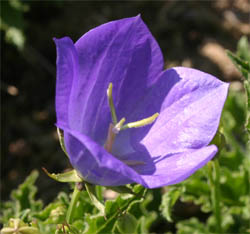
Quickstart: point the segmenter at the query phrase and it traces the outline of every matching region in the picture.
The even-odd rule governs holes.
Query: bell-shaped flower
[[[106,186],[115,186],[133,183],[138,183],[148,188],[153,188],[177,183],[183,181],[213,158],[217,151],[217,147],[209,144],[215,135],[219,124],[221,112],[227,95],[228,85],[213,76],[195,69],[180,67],[163,70],[164,63],[160,48],[141,18],[137,16],[107,23],[91,30],[85,34],[74,44],[70,38],[55,39],[57,50],[56,115],[57,113],[57,126],[64,131],[65,146],[71,163],[85,181],[95,184]]]

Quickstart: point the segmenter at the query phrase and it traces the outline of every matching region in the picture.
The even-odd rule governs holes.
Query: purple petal
[[[154,173],[147,174],[147,168],[143,168],[143,166],[134,167],[135,171],[136,170],[143,175],[141,176],[147,185],[144,187],[153,188],[160,187],[174,184],[178,183],[184,180],[194,173],[195,171],[204,166],[207,162],[213,158],[217,151],[217,146],[212,145],[196,150],[189,150],[185,152],[172,155],[166,155],[165,157],[159,158],[155,160],[155,169]]]
[[[77,41],[75,45],[79,58],[79,66],[80,72],[78,77],[74,80],[70,102],[70,107],[69,111],[73,116],[70,120],[71,129],[79,130],[87,135],[97,142],[103,144],[108,130],[109,123],[111,122],[110,111],[107,101],[106,91],[110,82],[113,82],[113,95],[118,117],[118,119],[125,117],[135,107],[133,106],[135,98],[141,98],[145,93],[147,89],[155,80],[163,67],[162,54],[156,42],[147,28],[139,16],[116,21],[114,21],[100,26],[88,32]]]
[[[144,183],[139,174],[122,162],[107,152],[104,148],[93,141],[87,136],[74,130],[64,129],[65,139],[65,144],[67,152],[71,156],[70,159],[72,166],[80,172],[84,180],[85,180],[91,183],[106,186],[115,186],[122,185],[135,182],[137,183],[144,184]]]
[[[63,37],[65,38],[59,39],[53,38],[56,44],[57,52],[57,70],[56,93],[56,105],[57,121],[57,125],[61,125],[67,127],[69,122],[68,119],[68,109],[71,90],[73,80],[77,75],[78,68],[77,53],[73,43],[71,39],[67,37]]]
[[[142,146],[146,148],[150,155],[155,156],[162,156],[171,153],[183,152],[188,149],[196,149],[201,148],[209,144],[216,132],[219,124],[221,112],[227,95],[228,88],[228,84],[221,81],[210,75],[194,69],[180,67],[166,70],[154,88],[156,90],[149,95],[151,95],[142,102],[143,108],[139,107],[137,108],[146,113],[156,111],[159,107],[160,114],[156,121],[151,128],[147,127],[133,130],[131,141],[136,150],[140,150]],[[163,82],[168,87],[170,81],[177,81],[173,86],[168,93],[164,93],[162,86],[164,87]],[[162,106],[156,105],[158,101]]]

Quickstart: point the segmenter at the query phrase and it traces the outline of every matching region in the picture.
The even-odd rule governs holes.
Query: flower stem
[[[221,218],[220,201],[220,170],[219,163],[218,159],[215,159],[214,164],[214,171],[215,179],[214,177],[215,182],[214,201],[214,209],[217,222],[217,232],[220,233],[221,233]]]
[[[76,182],[74,189],[71,200],[69,207],[67,211],[66,218],[67,223],[70,224],[71,224],[73,218],[73,214],[76,207],[76,205],[80,195],[80,189],[79,191],[78,187]]]
[[[216,233],[220,233],[222,232],[221,221],[220,199],[220,168],[218,159],[213,160],[215,161],[211,161],[211,166],[209,169],[209,179],[211,186],[212,191],[211,192],[211,197],[213,209],[213,211],[216,221]]]

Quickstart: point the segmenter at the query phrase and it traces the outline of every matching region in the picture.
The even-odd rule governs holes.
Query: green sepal
[[[42,168],[47,175],[51,178],[59,182],[83,182],[83,180],[78,174],[76,170],[73,170],[63,173],[54,174],[56,173],[50,173],[44,168]]]
[[[226,144],[226,140],[224,134],[222,132],[218,131],[217,132],[212,141],[211,140],[211,144],[213,144],[217,146],[220,152],[224,147],[225,149]]]
[[[97,199],[95,187],[95,185],[91,185],[91,184],[85,182],[85,187],[88,194],[92,202],[99,211],[100,211],[101,215],[105,216],[105,207],[103,203]]]
[[[63,151],[66,155],[69,159],[69,156],[67,152],[65,147],[64,138],[63,131],[58,128],[57,127],[57,132],[60,144],[61,147]]]

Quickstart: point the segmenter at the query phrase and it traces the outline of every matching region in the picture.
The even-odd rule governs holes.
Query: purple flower
[[[177,183],[183,181],[213,158],[218,148],[214,145],[208,145],[215,135],[219,124],[221,112],[227,95],[228,85],[213,76],[191,68],[177,67],[163,71],[163,58],[160,48],[141,18],[137,16],[107,23],[91,30],[85,34],[74,44],[70,38],[55,39],[57,50],[57,69],[56,100],[57,126],[64,131],[65,145],[72,165],[79,172],[83,179],[91,183],[107,186],[115,186],[133,183],[138,183],[149,188],[153,188]],[[112,108],[109,104],[107,96],[107,90],[111,82],[113,86],[112,95],[117,119],[115,123],[111,116]],[[126,124],[140,120],[145,119],[153,123],[140,127],[123,129]],[[127,119],[120,129],[116,124],[123,118]],[[150,121],[146,118],[153,116]]]

